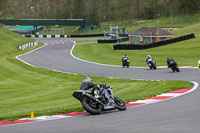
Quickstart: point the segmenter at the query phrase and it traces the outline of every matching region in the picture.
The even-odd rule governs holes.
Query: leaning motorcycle
[[[176,62],[177,61],[172,61],[169,65],[170,69],[171,68],[173,72],[178,71],[176,72],[180,72],[180,68],[179,70],[178,65]]]
[[[130,60],[128,58],[124,58],[122,62],[122,66],[125,67],[125,66],[128,67],[130,66]]]
[[[93,115],[95,115],[99,114],[104,111],[112,110],[117,109],[121,111],[125,111],[126,109],[127,108],[125,103],[119,98],[113,95],[112,90],[113,89],[109,86],[104,85],[106,84],[97,84],[97,86],[92,88],[88,90],[78,90],[74,91],[73,96],[74,97],[80,101],[84,109],[89,113]]]
[[[150,69],[156,69],[156,63],[153,59],[149,59],[148,58],[147,63]]]

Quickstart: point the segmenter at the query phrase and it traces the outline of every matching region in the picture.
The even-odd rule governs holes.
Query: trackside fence
[[[18,46],[19,50],[26,50],[24,49],[31,47],[39,45],[38,44],[38,42],[31,42]]]

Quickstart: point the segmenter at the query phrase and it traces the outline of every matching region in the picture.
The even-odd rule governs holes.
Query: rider
[[[128,60],[128,57],[125,53],[124,56],[122,58],[122,63],[124,60]]]
[[[200,72],[200,59],[198,62],[198,67]]]
[[[80,87],[80,90],[86,90],[90,89],[94,87],[97,87],[98,88],[98,84],[96,84],[92,83],[92,81],[90,77],[85,77],[83,80],[83,81]],[[99,93],[100,93],[98,89],[96,89],[95,88],[94,95],[95,93],[95,98],[99,98],[100,97]]]
[[[95,89],[94,94],[95,96],[93,97],[98,98],[103,94],[106,94],[105,95],[107,98],[109,96],[107,88],[104,89],[107,90],[103,93],[103,90],[99,90],[100,86],[100,84],[96,84],[92,83],[92,81],[90,77],[85,77],[83,80],[83,81],[80,87],[80,90],[87,90],[94,87],[98,88],[99,89]],[[114,100],[113,92],[111,88],[109,91],[111,94],[110,94],[113,98]],[[107,99],[110,101],[110,98]],[[109,103],[110,105],[110,102]]]
[[[92,83],[92,81],[90,77],[85,77],[83,80],[83,81],[80,87],[80,90],[87,90],[91,88],[96,86],[96,84]]]
[[[174,61],[176,60],[174,60],[170,57],[168,55],[167,60],[168,68],[171,67],[171,63]]]
[[[149,58],[150,59],[154,60],[153,59],[150,55],[147,55],[146,60],[147,65],[148,63]]]

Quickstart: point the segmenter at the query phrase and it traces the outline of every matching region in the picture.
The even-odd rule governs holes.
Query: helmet
[[[124,58],[125,57],[128,55],[124,54]]]
[[[85,77],[83,80],[83,82],[92,82],[91,78],[89,77]]]
[[[147,57],[152,57],[149,55],[147,55]]]

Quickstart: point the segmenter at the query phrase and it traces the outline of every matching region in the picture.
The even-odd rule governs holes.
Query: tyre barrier
[[[24,49],[31,47],[39,45],[38,44],[38,42],[31,42],[18,46],[19,50],[26,50]]]
[[[119,44],[113,45],[114,50],[136,50],[147,49],[161,46],[170,44],[182,41],[188,40],[196,37],[195,36],[192,32],[192,34],[186,35],[179,37],[167,40],[156,42],[149,44],[145,45],[137,44]]]
[[[80,35],[72,35],[70,36],[75,38],[78,37],[97,37],[104,36],[104,34],[82,34]]]

